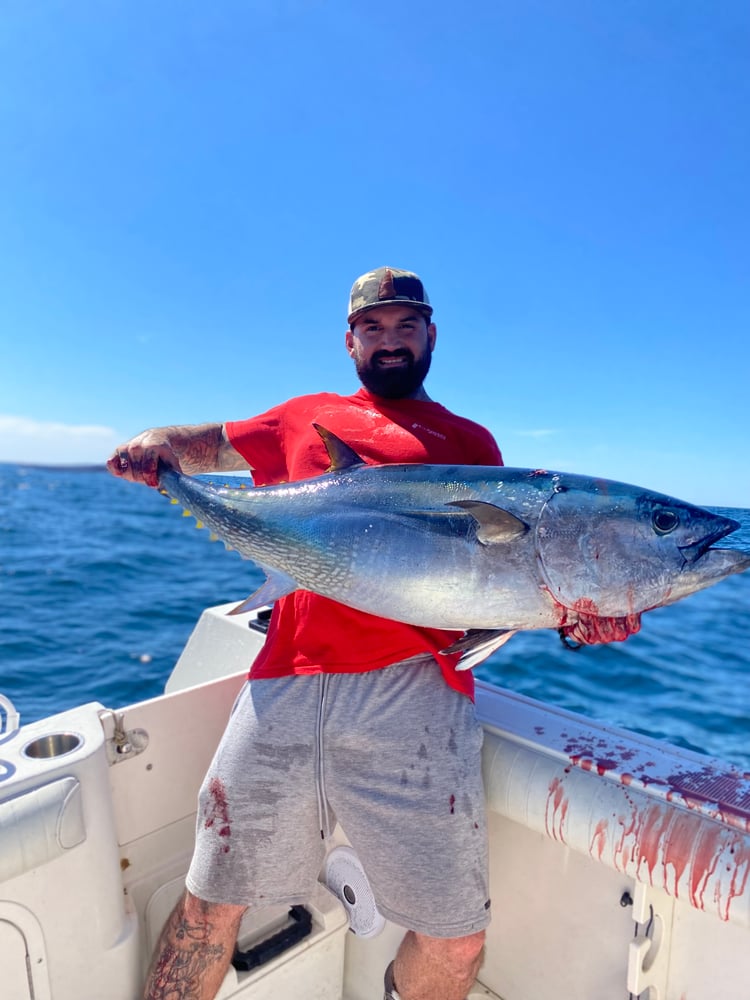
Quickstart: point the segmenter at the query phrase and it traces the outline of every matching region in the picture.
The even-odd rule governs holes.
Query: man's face
[[[346,347],[355,364],[358,376],[365,387],[375,394],[387,398],[408,398],[417,395],[430,368],[431,356],[435,343],[436,329],[419,310],[399,305],[389,305],[370,309],[357,319],[346,335]]]

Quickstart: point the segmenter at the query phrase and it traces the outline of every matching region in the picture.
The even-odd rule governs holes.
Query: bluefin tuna
[[[331,459],[330,472],[304,481],[256,488],[216,485],[161,466],[159,487],[230,547],[256,563],[267,574],[265,583],[231,613],[260,608],[297,589],[309,590],[366,612],[426,627],[466,631],[466,637],[450,649],[463,652],[461,667],[472,666],[518,630],[567,628],[583,617],[623,617],[672,603],[750,566],[750,554],[713,545],[739,527],[738,522],[662,494],[619,482],[560,472],[500,467],[405,464],[370,466],[334,434],[318,427]]]

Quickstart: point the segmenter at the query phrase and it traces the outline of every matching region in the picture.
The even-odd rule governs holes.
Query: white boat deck
[[[471,1000],[628,1000],[745,1000],[750,973],[750,780],[728,765],[480,684],[476,703],[485,727],[484,774],[489,808],[493,913],[484,962]],[[34,723],[0,740],[0,955],[3,1000],[135,1000],[155,938],[181,889],[192,849],[196,792],[261,635],[247,627],[247,615],[228,619],[221,608],[205,612],[163,696],[114,713],[95,703]],[[322,884],[308,904],[312,917],[312,934],[259,969],[228,974],[220,997],[346,1000],[381,1000],[383,971],[403,931],[389,923],[376,938],[350,933],[347,907]],[[243,948],[288,923],[284,909],[248,917],[240,937]]]

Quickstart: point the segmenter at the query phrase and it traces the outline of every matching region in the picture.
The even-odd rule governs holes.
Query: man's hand
[[[143,432],[128,442],[118,447],[107,462],[107,468],[115,476],[154,487],[158,486],[157,470],[159,461],[188,475],[194,475],[219,471],[244,471],[252,468],[229,441],[223,425],[218,423],[206,423],[198,425],[177,425],[154,428]]]
[[[565,644],[574,643],[585,645],[623,641],[640,630],[641,624],[641,614],[633,614],[622,617],[613,617],[609,618],[583,614],[579,614],[578,620],[575,624],[562,627],[559,631]]]
[[[143,432],[128,442],[119,446],[107,461],[107,468],[113,475],[134,482],[141,482],[152,487],[158,487],[157,469],[160,461],[182,472],[179,460],[170,443],[167,435],[160,428]]]

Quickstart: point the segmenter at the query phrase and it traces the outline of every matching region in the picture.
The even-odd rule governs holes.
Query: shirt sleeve
[[[254,417],[237,421],[230,421],[225,424],[226,432],[230,443],[249,464],[253,472],[253,480],[257,486],[286,481],[288,477],[283,440],[284,409],[283,404]]]

